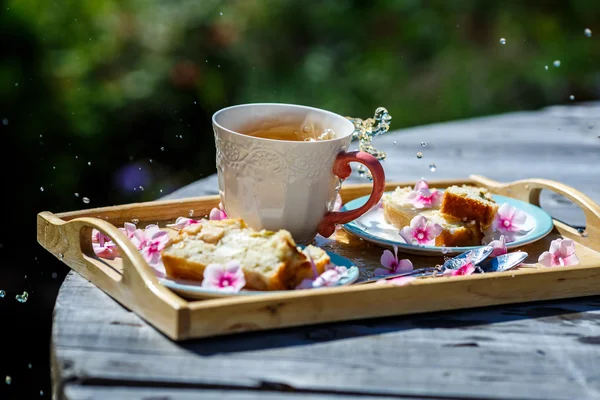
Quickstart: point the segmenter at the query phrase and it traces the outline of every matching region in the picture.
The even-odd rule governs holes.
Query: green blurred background
[[[23,331],[36,330],[36,345],[25,346],[19,362],[3,361],[1,374],[11,375],[10,396],[49,394],[48,347],[51,312],[60,280],[68,270],[35,243],[35,214],[41,210],[62,211],[154,199],[216,171],[210,115],[224,106],[249,102],[286,102],[314,106],[357,117],[371,117],[376,106],[385,106],[393,117],[392,129],[436,122],[600,98],[600,0],[473,1],[421,1],[201,0],[56,0],[15,0],[2,2],[0,21],[2,44],[0,52],[0,120],[5,178],[3,193],[12,201],[8,223],[15,229],[2,237],[0,285],[7,293],[0,310],[15,320],[20,334],[3,331],[18,346]],[[27,289],[31,294],[28,304],[17,304],[13,297]],[[28,368],[29,360],[36,360],[36,368]]]

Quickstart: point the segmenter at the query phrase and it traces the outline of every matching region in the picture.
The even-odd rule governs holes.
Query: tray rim
[[[317,312],[306,305],[317,303],[322,306],[327,301],[334,303],[351,296],[355,302],[357,294],[366,298],[398,298],[405,302],[407,295],[418,295],[418,287],[422,291],[434,284],[438,288],[464,288],[478,282],[484,286],[507,278],[536,276],[543,280],[562,279],[566,276],[576,279],[579,275],[600,281],[600,264],[542,269],[522,269],[510,274],[496,273],[438,280],[428,279],[415,281],[410,286],[394,287],[373,284],[330,288],[322,291],[294,291],[253,296],[188,301],[160,284],[137,250],[113,224],[120,219],[129,220],[135,215],[142,221],[156,221],[156,218],[143,218],[152,215],[162,221],[171,220],[175,217],[160,219],[160,211],[166,215],[177,214],[173,208],[201,205],[205,213],[220,202],[218,194],[177,200],[162,200],[88,209],[54,214],[47,211],[38,213],[37,235],[40,245],[117,301],[137,314],[173,340],[213,336],[233,333],[355,319],[396,315],[417,312],[439,311],[445,308],[413,310],[409,312],[392,307],[386,311],[377,310],[333,315],[331,306]],[[577,243],[600,253],[600,206],[583,193],[558,182],[540,179],[530,179],[506,183],[501,183],[473,174],[467,179],[435,180],[429,181],[430,187],[444,187],[454,184],[472,184],[487,187],[491,192],[519,199],[538,206],[541,189],[548,189],[563,195],[581,207],[586,215],[586,235],[553,218],[554,228],[561,236],[574,239]],[[99,229],[113,238],[123,254],[123,275],[119,277],[112,274],[96,260],[84,254],[82,247],[92,250],[87,234],[93,228]],[[563,294],[558,297],[532,296],[516,299],[498,299],[491,303],[482,302],[470,307],[600,294],[600,284],[592,292]],[[372,184],[343,185],[341,192],[344,203],[369,192]],[[278,311],[282,307],[303,312],[299,318],[292,319]],[[228,313],[227,324],[221,321],[210,327],[205,321],[222,318],[223,313]],[[386,191],[399,185],[412,185],[415,181],[405,182],[386,182]],[[464,299],[454,304],[450,309],[465,308]],[[259,315],[261,322],[247,322],[248,316]]]

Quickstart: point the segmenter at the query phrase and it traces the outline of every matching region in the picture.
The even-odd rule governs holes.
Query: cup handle
[[[333,173],[342,179],[348,178],[352,171],[350,166],[350,162],[358,162],[366,166],[373,176],[373,187],[372,192],[367,202],[362,206],[356,209],[347,211],[339,212],[335,211],[326,213],[317,230],[320,235],[324,237],[329,237],[334,233],[336,224],[343,224],[354,220],[368,211],[379,202],[384,192],[385,184],[385,174],[383,168],[380,163],[374,156],[362,151],[354,152],[343,152],[338,155],[334,163],[333,169]]]

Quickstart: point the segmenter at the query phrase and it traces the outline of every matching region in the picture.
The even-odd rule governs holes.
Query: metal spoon
[[[514,252],[505,254],[485,260],[478,265],[475,271],[479,273],[500,272],[507,271],[519,265],[528,257],[528,253],[521,251]]]
[[[363,280],[356,281],[354,285],[376,282],[381,279],[390,279],[407,276],[417,277],[428,276],[438,273],[442,273],[446,270],[451,269],[458,269],[464,265],[467,258],[471,255],[471,262],[476,266],[488,257],[494,249],[490,246],[481,246],[483,247],[467,251],[445,261],[443,265],[434,267],[429,267],[417,269],[411,271],[398,274],[387,275],[374,277]]]

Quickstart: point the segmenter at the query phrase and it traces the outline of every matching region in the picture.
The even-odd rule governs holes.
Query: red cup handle
[[[373,156],[365,152],[358,151],[356,152],[345,152],[338,154],[333,167],[333,173],[342,179],[348,178],[352,171],[350,166],[350,162],[358,162],[366,166],[373,176],[373,187],[371,195],[366,203],[362,206],[354,210],[339,212],[327,212],[318,227],[318,233],[324,237],[329,237],[334,233],[336,224],[343,224],[354,220],[368,211],[379,202],[384,192],[385,184],[385,174],[383,168],[377,159]]]

